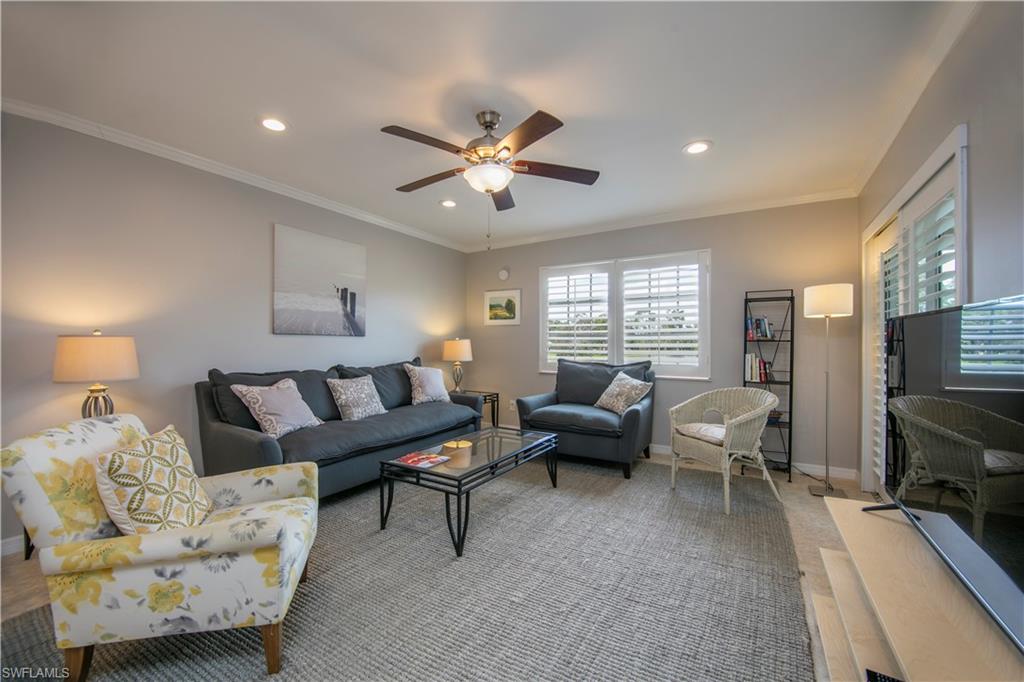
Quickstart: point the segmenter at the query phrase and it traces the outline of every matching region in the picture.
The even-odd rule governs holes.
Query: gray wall
[[[978,301],[1024,292],[1024,107],[1024,5],[1017,3],[983,3],[974,19],[938,69],[882,161],[859,196],[860,224],[865,228],[959,123],[968,124],[969,301]]]
[[[711,381],[659,379],[656,388],[655,444],[668,445],[668,408],[712,388],[738,385],[742,379],[743,329],[743,291],[784,287],[797,290],[797,310],[794,461],[815,464],[823,463],[823,423],[824,321],[802,319],[802,288],[807,285],[836,282],[860,283],[857,202],[851,199],[642,227],[471,254],[467,265],[467,332],[473,343],[474,361],[466,364],[466,387],[501,391],[501,422],[512,424],[518,419],[507,403],[511,398],[552,390],[555,376],[539,373],[539,267],[627,257],[711,248]],[[833,466],[857,469],[859,392],[859,314],[833,321],[833,396],[830,439]],[[483,326],[483,297],[486,289],[522,288],[523,321],[520,326]],[[511,269],[510,279],[502,283],[496,275],[503,266]]]
[[[113,384],[111,392],[119,410],[137,413],[152,430],[174,422],[197,455],[199,450],[192,382],[205,378],[208,368],[261,371],[291,368],[325,368],[337,362],[370,363],[399,360],[421,353],[427,362],[440,359],[440,339],[461,333],[464,322],[464,254],[211,174],[47,124],[7,115],[3,116],[2,261],[2,443],[77,417],[86,386],[51,383],[52,358],[57,334],[87,333],[93,328],[136,337],[142,378]],[[335,236],[367,246],[367,337],[273,336],[271,329],[272,239],[274,222]],[[18,534],[18,523],[4,498],[2,537]]]

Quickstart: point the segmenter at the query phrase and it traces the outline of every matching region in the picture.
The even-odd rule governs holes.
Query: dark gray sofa
[[[649,458],[652,433],[654,388],[640,401],[628,408],[622,416],[594,405],[619,371],[639,380],[654,382],[655,376],[650,362],[616,365],[558,360],[555,391],[516,399],[521,428],[558,433],[558,453],[621,463],[625,478],[630,478],[632,462],[642,453]]]
[[[481,396],[451,393],[452,403],[411,404],[411,387],[402,362],[375,367],[349,367],[340,365],[327,370],[290,371],[256,374],[210,371],[208,380],[195,384],[205,474],[211,475],[288,462],[313,461],[319,465],[319,495],[323,497],[379,478],[379,462],[479,429],[483,405]],[[324,424],[298,430],[276,439],[262,432],[246,406],[230,390],[230,384],[270,385],[289,377],[295,380],[304,400]],[[359,420],[343,421],[326,383],[327,378],[350,378],[371,375],[387,413]],[[420,365],[419,357],[411,363]]]

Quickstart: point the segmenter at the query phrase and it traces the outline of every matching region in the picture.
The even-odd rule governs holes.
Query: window
[[[709,376],[708,340],[708,282],[709,250],[662,256],[617,260],[577,266],[543,268],[541,272],[542,302],[541,371],[553,370],[560,358],[618,363],[651,360],[653,368],[660,376],[704,378]]]
[[[548,270],[544,282],[543,330],[546,342],[544,349],[544,364],[553,366],[559,357],[577,360],[605,362],[609,360],[609,278],[610,272],[605,263],[592,266],[584,266]]]
[[[1024,296],[1017,296],[992,303],[964,306],[961,316],[960,355],[960,374],[1018,376],[1024,375]]]

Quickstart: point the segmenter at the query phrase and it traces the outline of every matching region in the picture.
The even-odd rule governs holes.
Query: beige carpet
[[[376,488],[324,501],[309,583],[301,586],[285,621],[283,670],[275,679],[544,679],[805,680],[813,677],[796,557],[783,512],[762,481],[734,478],[733,516],[721,514],[721,479],[716,473],[682,470],[678,490],[669,491],[665,467],[642,462],[628,482],[617,469],[574,462],[561,463],[558,490],[551,489],[542,463],[534,462],[474,492],[465,557],[456,560],[443,518],[443,497],[438,493],[398,484],[388,529],[379,532]],[[91,680],[222,680],[266,677],[257,630],[197,634],[97,646]],[[3,666],[59,666],[47,607],[3,623]]]

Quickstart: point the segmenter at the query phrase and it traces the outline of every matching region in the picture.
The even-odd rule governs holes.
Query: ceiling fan
[[[463,147],[395,125],[382,127],[383,132],[438,148],[461,157],[470,166],[451,169],[398,187],[397,191],[410,192],[454,176],[461,174],[475,190],[491,195],[498,212],[515,206],[507,185],[517,173],[591,185],[598,179],[599,171],[589,170],[546,163],[515,159],[523,149],[563,126],[562,121],[543,111],[537,111],[516,128],[499,140],[492,133],[498,127],[501,117],[497,111],[487,110],[476,113],[476,119],[485,134],[472,140]]]

